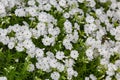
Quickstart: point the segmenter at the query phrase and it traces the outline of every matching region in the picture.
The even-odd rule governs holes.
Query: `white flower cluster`
[[[10,25],[5,29],[0,28],[0,42],[8,46],[9,50],[14,48],[19,52],[26,51],[27,54],[32,58],[36,57],[37,61],[35,65],[29,63],[29,67],[28,71],[32,72],[36,68],[51,74],[51,79],[55,80],[59,80],[61,76],[60,75],[61,72],[67,73],[67,79],[70,80],[74,77],[77,77],[78,73],[78,72],[74,70],[75,61],[76,61],[80,54],[79,53],[74,47],[73,44],[77,43],[81,35],[80,34],[81,28],[84,27],[84,32],[86,35],[86,46],[88,46],[88,49],[86,51],[86,55],[90,61],[99,56],[101,57],[100,62],[100,64],[105,66],[104,67],[107,69],[106,73],[107,75],[106,80],[111,80],[112,78],[111,77],[115,75],[116,79],[119,80],[120,78],[120,73],[115,72],[120,68],[120,61],[119,59],[114,62],[116,63],[111,63],[110,60],[111,56],[115,56],[117,52],[118,56],[120,52],[120,4],[117,0],[98,0],[98,2],[103,3],[103,4],[108,2],[109,1],[111,2],[107,10],[102,7],[98,8],[95,0],[29,0],[26,2],[23,0],[0,0],[0,17],[12,16],[13,15],[19,17],[19,18],[24,17],[28,17],[31,22],[31,23],[35,20],[37,25],[33,28],[31,28],[31,26],[28,22],[24,21],[23,22],[21,26],[19,23],[13,24],[15,25]],[[58,43],[60,42],[64,50],[54,50],[57,52],[53,52],[49,50],[46,50],[46,47],[52,47]],[[42,43],[38,45],[43,45],[43,48],[36,47],[32,39],[38,39],[42,36],[41,41]],[[92,73],[90,76],[85,78],[85,80],[90,80],[88,79],[97,80],[97,79]],[[81,5],[79,4],[86,4],[83,6],[85,6],[89,7],[87,11],[83,10],[83,8],[79,6]],[[65,50],[69,51],[69,55],[68,55],[63,51]],[[15,7],[14,13],[9,12]],[[58,25],[59,20],[63,20],[63,22]],[[59,36],[62,36],[62,40],[58,40]],[[15,36],[9,36],[12,32]],[[60,13],[60,15],[53,15],[56,13]],[[80,24],[84,24],[84,26],[80,26]],[[84,19],[83,21],[81,20]]]
[[[6,13],[9,11],[15,6],[17,6],[17,9],[14,10],[15,16],[22,17],[30,17],[30,21],[35,20],[35,17],[37,17],[38,22],[35,28],[30,28],[30,25],[25,21],[23,21],[22,25],[16,24],[8,26],[8,28],[4,29],[0,28],[0,42],[8,46],[9,49],[13,49],[14,48],[19,52],[26,51],[26,52],[31,58],[36,57],[37,61],[36,65],[30,64],[29,65],[28,71],[32,72],[33,71],[35,70],[35,66],[37,69],[41,69],[41,70],[49,73],[52,72],[51,74],[51,78],[54,80],[58,80],[60,77],[60,73],[58,72],[62,72],[66,71],[68,76],[67,77],[68,79],[72,79],[73,75],[75,77],[77,77],[78,73],[73,69],[74,63],[75,65],[75,59],[76,61],[80,53],[76,50],[74,50],[72,43],[76,43],[77,42],[79,38],[78,31],[80,27],[76,22],[73,26],[72,24],[67,18],[69,18],[71,14],[72,16],[77,12],[82,11],[81,9],[76,9],[72,9],[72,7],[70,12],[63,15],[63,16],[66,20],[63,24],[63,30],[65,30],[65,37],[63,38],[63,42],[61,43],[65,49],[70,51],[69,55],[66,56],[64,52],[59,50],[54,53],[50,51],[45,52],[46,49],[44,48],[41,49],[39,48],[33,43],[32,38],[37,39],[42,36],[43,37],[41,40],[43,45],[46,46],[53,46],[57,43],[56,40],[59,35],[61,32],[60,28],[58,27],[57,26],[57,19],[54,18],[53,15],[50,14],[45,11],[50,11],[52,6],[53,6],[57,9],[56,11],[64,12],[63,11],[65,10],[62,8],[65,8],[74,4],[78,5],[77,1],[71,1],[59,0],[61,1],[53,0],[48,0],[42,1],[44,0],[39,0],[33,1],[35,0],[29,0],[27,3],[28,7],[25,6],[25,2],[23,1],[15,0],[9,1],[11,0],[5,0],[7,1],[2,0],[1,2],[0,0],[0,16],[3,17],[8,16],[12,16],[12,13]],[[12,32],[14,35],[13,37],[9,36]],[[57,69],[57,71],[54,71],[54,69]],[[75,29],[72,28],[75,26]],[[9,9],[5,9],[8,8],[9,6]],[[11,3],[11,5],[8,4]],[[38,5],[35,4],[38,3]]]
[[[120,51],[119,48],[120,50],[120,44],[119,46],[120,40],[120,18],[118,14],[119,14],[120,10],[120,2],[118,2],[115,0],[111,0],[111,3],[107,11],[105,13],[105,9],[103,7],[95,9],[93,9],[95,13],[93,17],[91,12],[89,15],[88,13],[85,19],[86,20],[86,24],[84,26],[84,30],[86,34],[88,37],[86,41],[86,46],[87,44],[88,48],[86,51],[86,54],[89,60],[92,60],[98,56],[100,56],[100,64],[105,66],[103,67],[108,70],[106,72],[107,75],[105,79],[106,80],[112,80],[112,76],[116,76],[116,79],[119,80],[120,78],[120,76],[118,72],[116,72],[120,67],[119,65],[118,67],[119,63],[119,59],[116,60],[115,63],[110,62],[111,56],[119,55]],[[106,0],[100,0],[101,3],[105,3],[108,1]],[[116,26],[115,24],[116,20],[118,22]],[[90,80],[87,78],[86,76],[86,80]],[[93,79],[91,80],[95,80],[97,79]],[[94,17],[95,16],[97,17]]]
[[[7,78],[5,77],[0,77],[0,80],[7,80]]]
[[[55,55],[51,52],[49,51],[45,53],[44,50],[45,49],[41,49],[35,46],[35,44],[33,43],[31,38],[33,37],[34,38],[39,38],[40,36],[44,36],[42,40],[42,42],[45,46],[49,46],[52,45],[52,47],[55,43],[55,39],[60,32],[60,29],[57,27],[53,27],[53,24],[51,24],[47,26],[46,27],[45,23],[44,23],[40,22],[42,23],[38,23],[37,27],[33,29],[28,27],[30,26],[26,24],[22,26],[21,26],[17,24],[13,25],[15,26],[10,26],[6,29],[4,29],[0,28],[1,32],[0,30],[0,39],[1,37],[0,43],[1,41],[4,45],[8,45],[8,48],[11,49],[16,48],[16,50],[20,52],[26,50],[26,52],[31,58],[36,57],[38,62],[37,62],[35,66],[36,66],[36,68],[40,69],[47,72],[51,72],[53,68],[55,68],[60,72],[66,71],[65,70],[65,68],[67,68],[68,78],[69,76],[71,80],[72,78],[72,76],[77,76],[77,72],[73,70],[74,63],[75,63],[74,59],[77,60],[79,54],[78,51],[74,50],[71,50],[70,57],[72,58],[67,58],[69,57],[65,56],[64,52],[60,51],[57,51]],[[61,75],[57,72],[57,73],[55,72],[51,74],[51,77],[56,80],[58,80],[60,76]],[[31,64],[28,66],[30,67],[28,71],[32,71],[34,70],[34,66],[35,65]],[[8,34],[12,32],[14,32],[15,37],[9,37]],[[50,34],[51,32],[52,37],[48,37],[47,34]],[[61,60],[62,62],[62,63],[58,61]],[[65,43],[65,45],[69,45],[66,43]],[[45,58],[45,54],[47,55]],[[36,32],[38,33],[33,33]],[[70,46],[66,46],[68,47]],[[67,49],[69,48],[65,48]],[[58,74],[59,76],[57,76]],[[70,41],[69,42],[70,44]]]

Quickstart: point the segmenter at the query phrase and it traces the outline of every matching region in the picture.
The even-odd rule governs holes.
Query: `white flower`
[[[111,28],[110,31],[111,35],[116,35],[117,30],[115,28]]]
[[[8,1],[9,6],[8,4],[10,10],[12,8],[15,6],[16,3],[16,0],[8,0]]]
[[[8,3],[9,5],[8,0],[1,0],[1,3],[5,5],[3,6],[9,6]]]
[[[9,26],[8,30],[10,27],[14,32],[18,33],[16,32],[20,32],[21,27],[20,29],[21,26],[18,24],[13,25],[15,26]]]
[[[109,76],[106,76],[105,80],[111,80],[113,79]]]
[[[34,58],[35,55],[34,50],[35,52],[34,48],[32,49],[33,48],[26,50],[26,53],[32,58]]]
[[[28,5],[34,6],[35,5],[35,1],[33,0],[29,0],[28,3]]]
[[[22,32],[17,32],[15,35],[16,39],[20,41],[21,41],[25,40],[23,39],[23,35]]]
[[[20,27],[20,31],[23,32],[30,29],[29,28],[29,27],[26,22],[23,23],[26,24]]]
[[[48,33],[55,37],[57,37],[58,34],[59,36],[60,30],[57,26],[56,28],[50,28],[48,29]]]
[[[94,20],[93,16],[87,15],[86,20],[85,18],[86,22],[91,23],[95,22],[94,21]]]
[[[72,42],[75,43],[78,41],[79,37],[77,30],[74,30],[73,37],[73,38]]]
[[[92,75],[94,74],[89,74],[91,75],[89,76],[91,80],[97,80],[96,76]]]
[[[98,29],[96,25],[93,23],[92,23],[88,26],[92,27],[88,29],[91,29],[92,33],[93,32]]]
[[[19,62],[19,59],[15,59],[15,62]]]
[[[53,72],[52,74],[51,72],[51,78],[54,80],[59,80],[60,76],[61,75],[57,72]]]
[[[81,13],[82,15],[82,10],[78,8],[75,8],[71,10],[70,9],[69,14],[74,15],[77,13]],[[72,2],[72,4],[73,4],[73,3]],[[79,16],[78,15],[78,17],[79,17]],[[71,16],[71,18],[72,18],[72,17]]]
[[[54,7],[58,5],[56,0],[49,0],[50,4],[54,6]]]
[[[30,39],[32,37],[32,33],[28,30],[27,30],[23,32],[24,38],[26,39]]]
[[[63,15],[65,18],[69,18],[70,16],[70,14],[66,12],[66,13],[63,14]]]
[[[98,32],[97,30],[96,37],[98,40],[102,40],[102,36],[106,34],[106,30],[104,29],[100,29]]]
[[[40,65],[38,61],[36,64],[36,68],[39,69],[40,69],[41,66]]]
[[[31,29],[30,32],[31,30],[32,36],[36,39],[38,39],[39,38],[41,34],[40,31],[39,31],[35,29]]]
[[[76,71],[74,71],[74,75],[72,76],[77,77],[78,76],[78,72]]]
[[[63,12],[63,9],[59,6],[61,5],[56,5],[56,7],[57,11],[62,12]]]
[[[104,3],[108,1],[109,0],[100,0],[101,3]]]
[[[73,59],[77,59],[79,54],[78,51],[74,50],[72,50],[70,54],[70,55]]]
[[[24,50],[23,44],[22,43],[18,43],[16,47],[15,47],[18,52],[20,52]]]
[[[119,80],[120,78],[120,73],[117,73],[115,76],[117,80]]]
[[[52,68],[56,68],[57,66],[57,60],[55,59],[51,59],[50,58],[49,63]]]
[[[60,72],[64,71],[65,67],[63,64],[58,62],[57,64],[57,68],[59,72]]]
[[[10,37],[9,41],[12,42],[17,42],[17,39],[14,37]]]
[[[60,30],[59,27],[55,27],[57,28],[54,28],[54,31],[53,36],[56,36],[60,34]]]
[[[23,46],[27,49],[29,49],[34,45],[32,41],[27,39],[25,41],[24,39]]]
[[[39,0],[42,4],[44,4],[48,3],[48,0]],[[38,1],[38,0],[37,0],[37,1]]]
[[[7,80],[7,77],[3,76],[4,77],[0,77],[0,80]]]
[[[45,9],[43,10],[50,11],[52,6],[48,3],[42,7]]]
[[[13,42],[9,42],[8,44],[8,48],[11,49],[13,49],[15,45],[15,43]]]
[[[106,22],[104,21],[109,22],[108,18],[107,18],[106,14],[103,14],[99,16],[99,18],[101,22]]]
[[[112,71],[107,70],[106,73],[108,76],[112,76],[115,75],[115,71],[111,70]]]
[[[103,11],[103,8],[98,8],[100,9],[96,9],[95,12],[98,16],[102,15]]]
[[[64,39],[63,42],[64,47],[67,49],[71,50],[73,47],[69,40],[68,39]]]
[[[85,1],[83,0],[77,0],[78,2],[83,3]]]
[[[110,10],[107,11],[107,16],[112,17],[114,14],[114,12]]]
[[[119,25],[116,29],[115,39],[118,40],[120,40],[120,27]]]
[[[60,60],[62,60],[65,56],[64,57],[64,52],[60,51],[59,50],[56,54],[56,58]]]
[[[72,59],[66,59],[64,62],[66,67],[72,67],[74,65],[75,61]]]
[[[46,46],[54,45],[55,41],[55,38],[54,37],[48,38],[50,37],[46,36],[42,39],[42,43]]]
[[[109,61],[106,59],[104,58],[100,60],[100,64],[104,65],[108,65]]]
[[[59,3],[60,6],[65,7],[66,5],[66,1],[64,0],[60,0]]]
[[[7,29],[4,29],[0,28],[0,36],[6,36],[7,34]]]
[[[9,42],[9,37],[7,36],[4,36],[0,37],[1,38],[0,41],[1,42],[5,45],[7,45]]]
[[[22,8],[18,9],[15,10],[15,15],[21,17],[25,16],[26,14],[25,10]]]
[[[48,17],[47,13],[43,12],[41,12],[38,17],[38,20],[42,22],[48,22]]]
[[[67,34],[65,38],[66,38],[65,41],[68,40],[69,40],[69,42],[73,40],[73,35],[71,34]]]
[[[85,80],[90,80],[89,77],[85,77]]]
[[[48,72],[48,73],[51,72],[51,68],[49,64],[50,58],[46,57],[44,59],[43,57],[43,62],[40,63],[42,67],[41,68],[42,70]]]
[[[111,71],[116,71],[117,70],[117,66],[112,63],[109,63],[108,66],[108,70]]]
[[[90,48],[86,50],[86,55],[90,61],[91,60],[93,59],[93,49]]]
[[[67,20],[64,22],[64,26],[66,33],[72,33],[72,25],[70,21]]]
[[[117,3],[115,2],[113,2],[110,6],[111,9],[115,9],[117,7]]]
[[[45,57],[43,58],[36,58],[38,59],[38,63],[36,63],[36,68],[41,69],[44,71],[48,72],[52,71],[50,69],[49,63],[50,59]]]
[[[6,16],[6,12],[5,7],[3,4],[3,3],[0,2],[0,16],[2,17]]]
[[[55,57],[53,53],[49,51],[47,52],[46,53],[47,57],[50,57],[52,59]]]
[[[80,30],[80,25],[76,23],[74,23],[74,26],[76,30]]]
[[[27,13],[34,17],[35,16],[39,15],[38,14],[37,11],[37,8],[35,7],[29,7],[25,9],[27,11],[25,12],[29,12]]]
[[[67,68],[67,73],[68,77],[67,75],[68,79],[72,79],[73,74],[74,76],[74,72],[73,68]]]
[[[50,43],[50,38],[48,37],[46,37],[42,39],[42,43],[46,46],[48,46],[52,43]]]
[[[35,68],[33,64],[29,64],[28,69],[29,72],[33,72]]]
[[[117,5],[120,11],[120,2],[117,2]]]
[[[116,60],[115,62],[115,66],[120,67],[120,60]]]
[[[35,51],[36,57],[39,58],[40,56],[40,58],[44,56],[44,51],[41,49],[37,48]]]
[[[95,7],[96,3],[94,0],[91,0],[88,5],[88,6],[93,7]]]

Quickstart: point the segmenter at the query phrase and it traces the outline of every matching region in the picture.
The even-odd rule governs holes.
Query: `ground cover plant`
[[[0,80],[120,80],[120,0],[0,0]]]

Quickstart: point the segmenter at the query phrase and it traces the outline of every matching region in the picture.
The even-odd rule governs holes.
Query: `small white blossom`
[[[89,76],[91,80],[97,80],[96,76],[92,75],[94,74],[89,74],[91,75]]]
[[[63,16],[66,18],[69,18],[70,16],[70,14],[66,12],[66,14],[65,12]]]
[[[60,6],[65,7],[66,5],[66,1],[64,0],[60,0],[59,3]]]
[[[72,50],[70,54],[70,55],[72,58],[77,60],[79,54],[78,51],[74,50]]]
[[[65,29],[66,33],[72,33],[72,25],[70,21],[66,20],[64,24]]]
[[[57,72],[53,72],[52,74],[51,72],[51,78],[54,80],[59,80],[60,76],[61,75]]]
[[[73,47],[69,40],[68,39],[64,39],[63,42],[63,46],[64,44],[65,48],[71,50]]]
[[[13,42],[9,42],[8,44],[8,48],[11,49],[13,49],[15,45],[15,43]]]
[[[7,80],[7,77],[3,77],[5,76],[1,77],[0,76],[0,80]]]
[[[33,70],[35,69],[33,64],[29,64],[28,69],[29,72],[35,71]]]
[[[57,63],[57,68],[59,72],[60,72],[64,71],[65,67],[63,64],[59,63]]]
[[[4,7],[3,3],[0,2],[0,16],[3,17],[7,14],[6,13],[5,6]]]
[[[25,16],[26,14],[25,10],[22,8],[18,9],[15,10],[15,15],[21,17]]]
[[[64,57],[64,52],[60,51],[59,50],[56,54],[56,58],[60,60],[62,60],[65,56]]]
[[[47,4],[43,6],[44,10],[49,11],[50,11],[52,6],[48,3],[49,4]]]
[[[43,12],[42,11],[39,15],[38,20],[42,22],[48,22],[48,17],[47,13]]]
[[[94,21],[94,20],[93,16],[87,15],[86,20],[86,22],[91,23],[95,22]]]
[[[40,57],[40,58],[44,56],[44,51],[41,49],[37,48],[35,51],[36,57]]]

